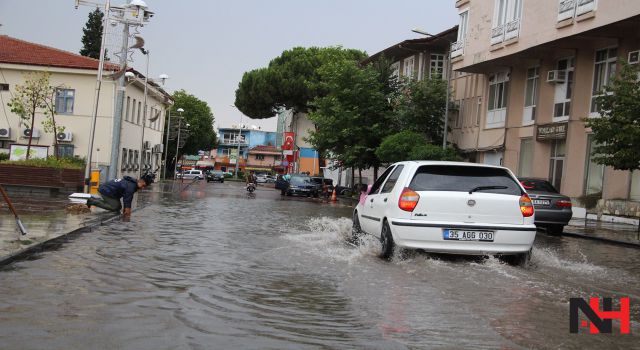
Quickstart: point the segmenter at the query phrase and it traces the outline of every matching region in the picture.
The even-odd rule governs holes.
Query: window
[[[380,193],[388,193],[392,191],[402,171],[404,166],[399,164],[391,174],[388,179],[385,183]]]
[[[389,166],[383,173],[374,183],[371,188],[369,192],[369,194],[376,194],[376,193],[380,188],[383,182],[392,170],[393,170],[394,166]]]
[[[484,193],[491,193],[515,195],[521,196],[522,191],[519,185],[506,170],[499,168],[472,166],[432,165],[423,165],[417,171],[409,186],[413,191],[446,191],[467,192],[479,186],[498,186],[507,188],[491,189],[480,190]]]
[[[636,201],[640,201],[640,170],[636,170],[632,172],[631,177],[632,177],[631,181],[630,196],[629,194],[630,199]]]
[[[400,62],[396,62],[392,64],[391,63],[390,69],[391,67],[392,75],[393,75],[397,77],[399,76],[400,66]]]
[[[412,57],[406,58],[404,61],[404,76],[406,77],[413,78],[415,60],[413,56]]]
[[[128,150],[128,157],[127,168],[131,170],[134,164],[134,155],[133,150]]]
[[[562,83],[556,84],[555,88],[554,109],[553,117],[555,118],[568,119],[570,113],[572,89],[574,69],[574,58],[565,58],[567,59],[562,59],[557,62],[556,69],[562,71],[566,71],[566,80]]]
[[[125,115],[125,121],[128,121],[130,116],[130,104],[131,100],[130,96],[127,96],[126,108]]]
[[[587,155],[586,160],[585,183],[584,194],[590,194],[602,192],[603,184],[604,172],[605,166],[600,164],[595,163],[594,159],[596,155],[594,151],[596,144],[593,140],[593,135],[588,135],[587,142]]]
[[[55,109],[57,114],[72,114],[74,105],[75,90],[71,89],[56,89],[56,96]]]
[[[70,144],[58,144],[57,147],[57,153],[58,157],[72,158],[74,155],[74,145]]]
[[[495,0],[493,22],[491,34],[491,44],[496,44],[519,36],[522,0]]]
[[[138,124],[139,126],[141,119],[140,120],[141,115],[142,105],[141,101],[138,101],[138,105],[137,116],[136,124]]]
[[[131,116],[129,121],[133,123],[134,119],[135,119],[136,111],[136,105],[137,107],[136,99],[133,99],[132,110]]]
[[[591,107],[590,111],[593,113],[597,113],[601,110],[597,104],[597,98],[604,95],[604,88],[608,86],[616,72],[617,58],[617,48],[610,48],[596,51],[595,58],[594,74],[593,83],[591,103]]]
[[[140,151],[136,150],[134,152],[134,162],[133,160],[134,169],[136,169],[136,171],[139,167],[139,152]]]
[[[0,91],[9,91],[9,84],[1,83],[0,84]]]
[[[127,168],[128,160],[127,162],[128,153],[126,148],[124,148],[122,149],[121,158],[121,169],[125,169]]]
[[[444,78],[444,55],[442,54],[431,54],[430,57],[430,67],[429,78],[440,78],[440,79]]]
[[[265,156],[261,154],[256,154],[255,158],[257,159],[255,160],[264,160],[265,158]]]
[[[561,187],[561,183],[563,172],[564,161],[565,153],[565,140],[554,140],[551,146],[551,152],[549,174],[549,180],[555,188],[560,191]]]
[[[469,10],[465,9],[459,13],[459,24],[458,28],[457,41],[451,45],[450,52],[451,58],[457,57],[463,54],[464,45],[467,33],[468,27],[468,14]]]
[[[536,113],[536,106],[538,98],[539,74],[539,67],[534,67],[527,70],[527,76],[525,86],[525,98],[523,118],[523,124],[529,124],[535,121]]]
[[[519,160],[518,169],[518,177],[527,177],[531,176],[532,172],[533,158],[533,139],[530,138],[526,139],[521,139]]]
[[[508,83],[509,77],[507,72],[501,72],[503,73],[492,74],[489,79],[489,90],[488,103],[487,124],[488,127],[503,126],[505,122],[508,92]]]
[[[228,157],[230,154],[230,149],[224,148],[225,149],[221,149],[218,151],[218,155],[224,157]]]
[[[596,6],[596,0],[559,0],[558,5],[558,14],[557,21],[560,22],[569,19],[573,19],[575,16],[579,16],[584,14],[595,10]]]

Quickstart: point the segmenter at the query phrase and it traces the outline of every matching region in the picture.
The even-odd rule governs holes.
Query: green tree
[[[47,98],[53,94],[54,88],[50,86],[49,81],[50,74],[46,72],[26,73],[24,84],[16,86],[14,93],[8,104],[12,112],[20,116],[21,124],[33,130],[35,123],[35,117],[37,112],[46,110],[46,104]],[[32,133],[29,136],[26,159],[29,160],[32,142]]]
[[[280,108],[292,109],[294,113],[301,112],[308,112],[310,103],[314,98],[324,96],[327,92],[321,83],[320,69],[325,65],[343,61],[358,62],[367,56],[362,51],[337,47],[320,48],[316,47],[306,48],[296,47],[290,50],[285,51],[278,57],[272,60],[266,68],[261,68],[245,73],[236,91],[235,106],[247,116],[257,119],[269,118],[275,116]]]
[[[186,141],[184,145],[179,151],[177,159],[184,154],[195,154],[200,150],[210,150],[216,147],[217,141],[217,137],[213,128],[214,120],[214,115],[207,103],[182,89],[173,93],[174,103],[171,110],[171,126],[167,125],[167,128],[171,128],[177,130],[180,115],[177,111],[178,107],[183,109],[181,125],[184,131],[186,127],[189,123],[188,132],[181,132],[180,138]],[[169,169],[173,169],[176,153],[176,137],[170,137],[167,155]]]
[[[43,128],[45,132],[53,134],[54,142],[54,151],[56,159],[59,159],[59,151],[57,134],[60,132],[64,132],[65,128],[64,126],[58,125],[57,126],[55,118],[56,112],[56,103],[57,99],[56,97],[57,89],[65,87],[61,85],[57,87],[51,87],[47,95],[44,100],[43,108],[44,107],[45,120],[42,121]]]
[[[428,143],[424,135],[413,131],[406,130],[389,136],[384,139],[376,151],[376,154],[383,163],[391,163],[408,160],[460,160],[455,151],[449,148],[444,150],[439,146]]]
[[[443,118],[446,105],[446,81],[441,79],[424,79],[419,81],[413,79],[406,82],[394,104],[396,112],[395,115],[395,122],[399,130],[411,130],[423,134],[429,143],[436,143],[442,140],[443,134],[444,122]]]
[[[346,166],[361,169],[373,167],[376,174],[381,162],[375,152],[383,138],[391,132],[392,110],[385,92],[385,84],[387,80],[380,77],[381,71],[372,65],[361,67],[357,63],[345,61],[328,64],[319,70],[322,83],[321,88],[327,93],[323,96],[316,98],[312,104],[313,109],[309,115],[310,120],[316,125],[316,130],[310,132],[309,141],[324,154],[340,161]]]
[[[637,66],[633,66],[623,63],[621,69],[616,75],[609,86],[605,87],[602,95],[596,99],[596,103],[600,110],[600,117],[586,119],[586,126],[591,128],[593,132],[593,140],[597,143],[593,151],[598,155],[593,158],[597,163],[613,167],[618,170],[635,170],[640,169],[640,123],[640,70]]]
[[[93,12],[89,13],[87,21],[83,30],[82,42],[83,46],[79,53],[80,55],[99,59],[100,55],[101,41],[103,30],[103,21],[104,13],[97,7]]]

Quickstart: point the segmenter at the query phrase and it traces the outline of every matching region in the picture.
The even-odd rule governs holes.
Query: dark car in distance
[[[531,198],[535,211],[535,226],[545,228],[548,234],[555,235],[562,234],[564,228],[568,223],[572,216],[572,203],[569,197],[561,194],[555,189],[551,183],[544,179],[528,178],[519,178],[519,180]]]
[[[313,183],[308,175],[303,175],[293,174],[284,193],[288,196],[297,195],[310,197],[311,196],[317,197],[320,193],[317,188],[317,186]]]
[[[207,182],[217,181],[221,183],[224,183],[224,172],[223,172],[219,170],[212,170],[208,172],[207,171],[206,178]]]

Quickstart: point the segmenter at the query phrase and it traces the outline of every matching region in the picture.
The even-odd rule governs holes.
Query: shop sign
[[[538,125],[536,133],[536,140],[539,141],[549,140],[566,139],[568,123],[551,123],[553,124]]]

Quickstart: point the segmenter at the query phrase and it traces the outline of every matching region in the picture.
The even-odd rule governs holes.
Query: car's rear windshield
[[[555,193],[559,193],[549,182],[545,180],[533,179],[519,179],[524,188],[528,191],[541,191]]]
[[[299,185],[297,186],[304,185],[309,185],[310,183],[310,178],[306,177],[296,176],[292,176],[290,180],[290,183],[293,185]]]
[[[476,192],[521,195],[522,191],[518,184],[506,170],[498,168],[471,166],[441,165],[425,165],[418,168],[410,184],[410,188],[415,191],[450,191],[467,192],[476,189]],[[487,186],[505,187],[507,188],[482,189],[478,187],[488,187]]]

